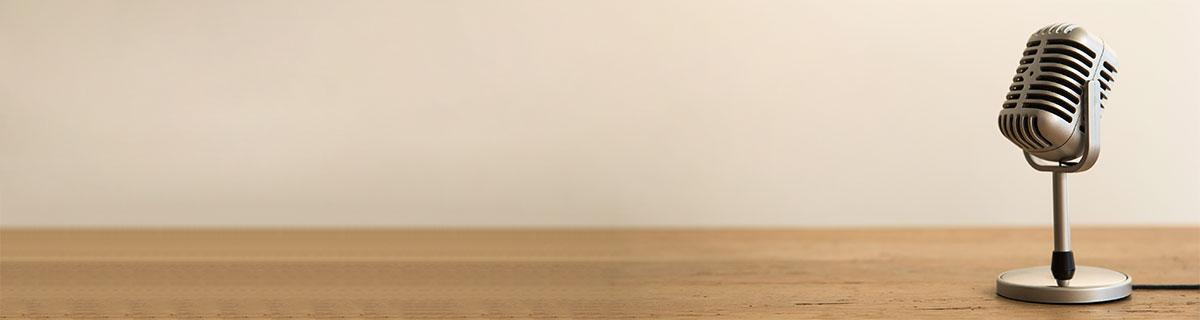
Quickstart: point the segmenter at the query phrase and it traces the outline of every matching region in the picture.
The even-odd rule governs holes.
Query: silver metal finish
[[[1078,160],[1073,162],[1069,161],[1061,161],[1056,164],[1042,164],[1035,160],[1031,152],[1024,150],[1024,157],[1031,166],[1039,171],[1058,172],[1081,172],[1091,168],[1097,162],[1100,149],[1100,126],[1101,92],[1100,82],[1092,79],[1083,90],[1085,98],[1081,103],[1080,107],[1083,117],[1087,121],[1082,121],[1081,130],[1083,149]]]
[[[1066,187],[1065,174],[1060,172],[1052,172],[1053,182],[1054,236],[1054,251],[1066,252],[1071,250],[1070,231],[1067,213],[1067,196],[1065,190]]]
[[[1100,149],[1100,120],[1103,103],[1115,80],[1117,60],[1114,52],[1101,40],[1075,25],[1055,24],[1038,30],[1029,39],[999,116],[999,126],[1002,134],[1021,149],[1027,162],[1036,170],[1052,172],[1054,221],[1054,263],[1063,279],[1056,279],[1050,266],[1017,269],[1001,274],[997,280],[997,294],[1017,300],[1048,303],[1087,303],[1109,301],[1124,298],[1131,293],[1130,277],[1126,274],[1102,268],[1078,266],[1072,275],[1069,271],[1073,263],[1067,207],[1066,173],[1080,172],[1090,169],[1097,161]],[[1041,164],[1036,158],[1051,162]]]
[[[1078,158],[1082,168],[1077,167],[1070,170],[1048,165],[1045,171],[1077,172],[1085,170],[1095,159],[1094,154],[1099,152],[1098,143],[1091,149],[1092,159],[1083,157],[1088,146],[1087,133],[1094,132],[1084,127],[1095,119],[1099,120],[1099,108],[1093,109],[1095,117],[1089,117],[1082,106],[1088,102],[1090,94],[1094,94],[1104,101],[1115,80],[1117,61],[1115,53],[1100,39],[1090,34],[1082,28],[1068,24],[1055,24],[1041,29],[1030,36],[998,119],[1000,129],[1005,137],[1034,157],[1053,162],[1064,163]],[[1098,85],[1097,91],[1088,90],[1094,80]]]
[[[1069,221],[1067,215],[1067,196],[1065,190],[1066,186],[1065,173],[1059,172],[1052,172],[1053,206],[1054,251],[1061,252],[1067,252],[1071,251],[1070,233]],[[1065,280],[1059,279],[1056,284],[1061,287],[1069,286],[1070,280]]]
[[[996,282],[997,294],[1004,297],[1017,300],[1042,303],[1075,304],[1104,302],[1122,299],[1130,295],[1132,290],[1131,277],[1126,274],[1109,269],[1086,266],[1078,266],[1074,277],[1069,286],[1058,286],[1048,266],[1035,267],[1011,270],[999,275]]]

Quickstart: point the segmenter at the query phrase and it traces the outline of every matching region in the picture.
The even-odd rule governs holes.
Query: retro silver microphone
[[[1008,139],[1034,157],[1060,163],[1079,158],[1091,158],[1089,162],[1079,162],[1081,167],[1061,172],[1077,172],[1090,168],[1099,152],[1099,145],[1089,146],[1085,134],[1098,139],[1099,131],[1088,134],[1086,124],[1099,125],[1098,121],[1091,123],[1083,117],[1089,116],[1087,108],[1091,102],[1101,105],[1094,114],[1098,120],[1100,111],[1114,82],[1117,62],[1115,53],[1100,40],[1079,27],[1069,24],[1056,24],[1038,30],[1029,39],[998,119],[1001,132]],[[1098,101],[1090,101],[1089,94],[1098,95]],[[1090,152],[1090,157],[1083,157],[1085,150]],[[1098,85],[1098,90],[1089,86]]]
[[[1055,24],[1040,29],[1031,35],[1027,42],[998,119],[999,129],[1006,138],[1023,150],[1027,162],[1036,170],[1052,172],[1054,208],[1054,247],[1050,266],[1012,270],[1001,275],[997,281],[997,294],[1019,300],[1056,303],[1083,303],[1115,300],[1130,295],[1131,279],[1123,273],[1102,268],[1078,267],[1079,272],[1087,275],[1077,277],[1071,245],[1067,213],[1064,174],[1084,171],[1095,165],[1100,149],[1100,115],[1117,74],[1117,59],[1115,53],[1099,38],[1073,24]]]

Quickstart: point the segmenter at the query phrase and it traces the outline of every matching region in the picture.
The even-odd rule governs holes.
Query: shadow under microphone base
[[[1121,272],[1103,268],[1086,266],[1075,266],[1071,251],[1069,222],[1067,214],[1066,174],[1087,170],[1095,163],[1100,149],[1099,138],[1100,85],[1098,81],[1092,80],[1084,89],[1085,97],[1082,108],[1086,136],[1083,154],[1078,162],[1043,165],[1036,162],[1029,153],[1025,152],[1026,159],[1036,170],[1052,172],[1054,209],[1054,248],[1052,265],[1010,270],[999,275],[996,281],[996,293],[1003,297],[1026,302],[1064,304],[1076,304],[1097,303],[1118,300],[1128,297],[1132,291],[1132,280],[1130,276]]]

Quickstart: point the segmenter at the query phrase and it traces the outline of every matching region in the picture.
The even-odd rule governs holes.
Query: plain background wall
[[[1027,167],[1018,150],[1000,135],[994,121],[1027,35],[1048,23],[1073,21],[1102,36],[1120,54],[1121,72],[1104,117],[1104,150],[1096,168],[1069,178],[1072,215],[1076,224],[1200,224],[1200,58],[1200,1],[386,1],[5,1],[0,1],[0,223],[5,227],[54,226],[602,226],[792,226],[1049,225],[1050,176]]]

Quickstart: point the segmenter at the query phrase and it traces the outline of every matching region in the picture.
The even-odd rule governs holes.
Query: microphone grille
[[[1033,34],[1036,36],[1042,35],[1059,34],[1068,34],[1079,26],[1073,24],[1067,23],[1057,23],[1044,27],[1040,29]]]
[[[998,119],[1000,129],[1003,135],[1007,137],[1013,142],[1023,149],[1030,150],[1034,150],[1045,149],[1053,146],[1053,143],[1045,137],[1039,127],[1038,116],[1025,114],[1002,114]]]
[[[1115,80],[1116,68],[1116,57],[1100,39],[1088,34],[1086,30],[1075,25],[1061,23],[1043,27],[1031,35],[1023,52],[1004,103],[999,121],[1002,133],[1017,146],[1032,152],[1054,152],[1056,157],[1068,157],[1076,153],[1073,147],[1058,149],[1072,139],[1074,131],[1080,128],[1081,104],[1086,98],[1084,89],[1090,80],[1099,80],[1101,89],[1101,101],[1105,100]]]

